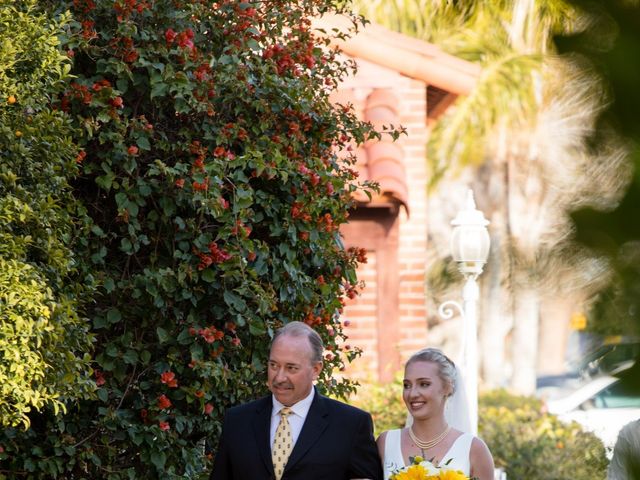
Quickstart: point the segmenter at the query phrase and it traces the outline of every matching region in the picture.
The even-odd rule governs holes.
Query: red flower
[[[139,58],[139,55],[135,49],[130,49],[132,50],[129,50],[124,53],[123,60],[128,63],[132,63]]]
[[[225,148],[221,146],[219,146],[214,149],[214,156],[218,157],[223,156],[226,152]]]
[[[193,182],[193,189],[196,191],[207,191],[208,189],[208,178],[206,178],[205,181],[201,182]]]
[[[174,373],[170,371],[167,371],[161,374],[161,382],[165,384],[169,387],[172,388],[177,388],[178,385],[177,380]]]
[[[213,410],[213,405],[209,403],[206,403],[204,407],[204,413],[207,415],[211,414]]]
[[[326,185],[326,190],[328,195],[332,195],[334,192],[334,188],[332,183],[328,182]]]
[[[194,394],[197,398],[201,398],[204,397],[204,392],[200,390],[197,390]]]
[[[170,426],[169,423],[164,421],[160,421],[159,424],[159,426],[162,431],[166,431],[170,430]]]
[[[206,342],[211,344],[217,340],[220,340],[224,338],[224,333],[221,331],[214,328],[216,327],[206,327],[208,328],[201,329],[198,333]]]
[[[165,33],[165,39],[167,43],[171,44],[175,39],[177,35],[175,31],[173,29],[169,28]]]
[[[159,397],[158,396],[157,404],[158,408],[162,410],[168,408],[172,406],[170,399],[169,399],[164,394]]]
[[[129,146],[127,151],[129,155],[133,156],[137,155],[139,150],[137,146],[133,145],[132,145],[130,146]]]
[[[94,373],[96,380],[95,382],[97,386],[101,386],[105,384],[105,379],[102,372],[101,371],[96,369],[94,372]]]
[[[76,157],[76,162],[78,163],[82,163],[86,156],[86,152],[84,151],[80,151]]]
[[[197,157],[193,164],[195,168],[197,168],[202,171],[204,171],[204,157],[205,156],[201,155]]]
[[[183,188],[184,186],[185,180],[183,179],[179,179],[175,181],[175,186],[178,188]]]
[[[118,96],[110,100],[110,104],[114,107],[117,108],[122,108],[123,106],[123,100],[122,98]]]

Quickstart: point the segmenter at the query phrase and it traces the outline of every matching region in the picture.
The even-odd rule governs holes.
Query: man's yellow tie
[[[285,407],[280,410],[280,421],[277,428],[272,449],[272,458],[276,480],[280,480],[282,476],[286,464],[293,447],[293,440],[289,423],[287,417],[291,412],[291,408]]]

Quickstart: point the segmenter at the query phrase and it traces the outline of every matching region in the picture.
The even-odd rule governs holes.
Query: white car
[[[620,430],[625,424],[640,418],[640,379],[633,376],[616,377],[607,375],[603,375],[589,380],[572,392],[562,397],[548,400],[547,405],[549,413],[556,414],[560,420],[567,422],[575,421],[601,438],[610,455]]]

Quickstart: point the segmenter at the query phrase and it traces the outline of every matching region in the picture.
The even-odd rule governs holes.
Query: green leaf
[[[138,355],[136,351],[131,349],[128,349],[124,354],[122,358],[125,362],[126,363],[132,365],[136,364],[138,360]]]
[[[149,141],[149,139],[145,136],[141,136],[137,138],[136,143],[139,148],[143,150],[150,150],[151,148]]]
[[[108,401],[108,393],[107,389],[103,388],[99,388],[96,392],[97,395],[100,400],[105,403]]]
[[[140,354],[141,361],[146,365],[148,364],[151,358],[151,353],[147,350],[143,350]]]
[[[122,318],[120,311],[116,308],[112,308],[107,311],[107,313],[106,318],[107,322],[111,324],[118,323]]]
[[[161,327],[157,327],[156,332],[160,343],[165,343],[170,340],[170,336],[168,332],[163,328]]]
[[[212,268],[206,268],[206,269],[202,271],[200,275],[202,279],[206,282],[211,283],[215,281],[216,277],[216,276]]]
[[[266,331],[266,326],[262,320],[255,320],[253,319],[249,321],[249,330],[251,334],[252,335],[256,336],[260,336],[266,334],[267,330]]]
[[[133,252],[133,246],[131,242],[128,238],[124,238],[122,239],[121,240],[121,245],[120,247],[123,252],[128,254],[132,254]]]
[[[103,285],[104,288],[107,293],[111,293],[115,288],[115,283],[113,279],[112,278],[108,278],[104,280]]]
[[[164,468],[166,461],[166,456],[164,452],[155,450],[151,452],[151,461],[156,467],[159,471],[165,470],[164,469]]]
[[[106,327],[108,324],[104,316],[95,316],[93,319],[93,325],[95,329],[100,329]]]
[[[162,97],[166,95],[168,91],[168,85],[165,83],[156,83],[151,86],[151,89],[150,98],[153,99],[157,97]]]
[[[246,302],[242,298],[227,289],[223,294],[223,297],[227,305],[233,307],[236,311],[241,312],[246,311],[247,307]]]
[[[188,344],[193,342],[192,336],[189,332],[189,329],[183,329],[180,333],[177,338],[178,343],[182,345]]]

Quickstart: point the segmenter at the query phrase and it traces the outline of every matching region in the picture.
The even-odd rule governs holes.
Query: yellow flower
[[[441,480],[468,480],[468,477],[461,472],[462,471],[446,470],[442,470],[438,478]]]
[[[426,475],[427,473],[424,468],[420,465],[413,465],[398,473],[391,476],[391,480],[425,480]]]
[[[445,467],[437,467],[430,462],[422,459],[424,458],[417,456],[412,459],[413,463],[411,466],[405,467],[391,475],[390,480],[471,480],[459,470],[450,470]]]

